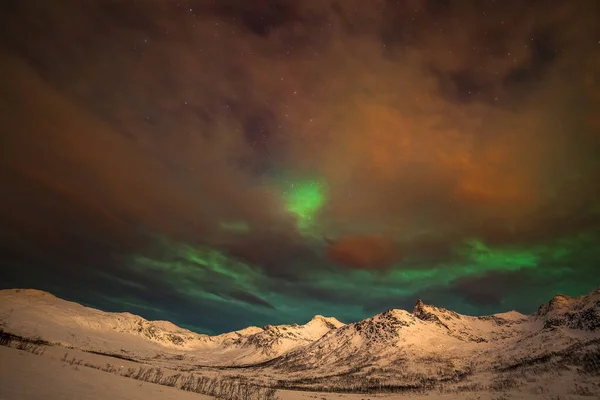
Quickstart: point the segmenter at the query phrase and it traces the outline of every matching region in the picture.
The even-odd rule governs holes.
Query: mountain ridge
[[[239,330],[212,336],[196,333],[167,321],[150,321],[130,313],[108,313],[58,298],[50,293],[34,289],[9,289],[0,291],[0,326],[7,331],[26,337],[36,336],[52,342],[85,350],[134,355],[141,359],[168,359],[176,357],[190,363],[218,366],[243,366],[265,364],[284,370],[320,370],[323,374],[329,369],[341,368],[348,363],[359,365],[377,365],[384,369],[403,359],[418,360],[443,353],[457,365],[465,364],[467,358],[482,355],[498,359],[523,356],[525,351],[535,354],[543,354],[545,347],[541,343],[550,341],[557,350],[587,338],[600,339],[600,287],[587,295],[576,297],[556,295],[530,316],[513,311],[485,316],[467,316],[417,300],[411,312],[400,309],[391,309],[354,323],[345,324],[332,317],[316,315],[304,324],[252,326]]]

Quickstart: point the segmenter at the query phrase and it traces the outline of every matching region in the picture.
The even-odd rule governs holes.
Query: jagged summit
[[[443,308],[425,304],[422,300],[418,299],[413,309],[412,314],[415,318],[417,318],[423,321],[435,322],[447,328],[447,325],[441,320],[457,319],[461,319],[461,315],[452,311]]]
[[[439,321],[439,319],[436,315],[432,313],[431,306],[427,306],[422,300],[418,299],[414,307],[413,306],[412,314],[417,318],[421,320],[428,321]]]
[[[425,306],[424,302],[420,299],[417,299],[417,300],[413,308],[412,312],[413,316],[415,314],[417,314],[423,311]]]
[[[567,295],[561,294],[556,294],[549,302],[541,305],[538,309],[534,315],[539,317],[548,315],[550,313],[556,312],[567,307],[577,300]]]
[[[540,306],[534,316],[535,319],[543,321],[545,328],[554,328],[563,326],[571,329],[586,330],[596,330],[600,329],[600,288],[597,288],[589,294],[576,298],[561,294],[557,294],[547,303]]]

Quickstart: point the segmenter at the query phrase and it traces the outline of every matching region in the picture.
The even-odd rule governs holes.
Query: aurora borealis
[[[600,286],[600,26],[600,7],[593,2],[411,0],[403,2],[380,0],[224,0],[103,2],[75,0],[5,2],[0,9],[1,92],[0,179],[1,287],[33,287],[107,311],[129,311],[150,319],[168,320],[200,332],[219,333],[254,325],[305,322],[316,314],[331,315],[348,323],[391,308],[411,309],[417,298],[464,313],[483,314],[514,309],[527,313],[558,292],[578,296]]]
[[[322,184],[320,182],[311,180],[306,180],[290,184],[289,192],[284,192],[284,201],[288,212],[295,216],[299,230],[303,230],[309,228],[319,210],[326,201],[326,194]]]

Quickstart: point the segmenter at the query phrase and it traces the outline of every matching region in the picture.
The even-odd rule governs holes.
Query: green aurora
[[[531,313],[535,304],[523,303],[523,298],[530,296],[549,299],[556,293],[575,295],[593,290],[596,283],[585,277],[594,269],[592,262],[600,257],[600,248],[596,245],[600,232],[591,232],[587,235],[578,235],[558,240],[550,244],[538,245],[527,248],[496,248],[474,239],[468,239],[456,246],[454,261],[430,265],[398,263],[386,271],[344,270],[324,261],[321,265],[302,265],[305,279],[295,282],[269,277],[256,265],[243,262],[212,248],[164,242],[166,258],[158,260],[140,256],[133,257],[129,263],[131,270],[148,276],[165,277],[180,295],[201,303],[208,300],[220,304],[225,308],[236,307],[255,314],[255,320],[261,323],[279,323],[304,322],[316,314],[334,315],[347,322],[371,316],[388,308],[406,308],[418,298],[424,296],[425,300],[464,313],[478,315],[514,309]],[[458,295],[452,288],[458,283],[478,279],[486,276],[496,277],[509,290],[491,304],[475,306],[473,298]],[[485,293],[490,288],[483,286],[480,293],[476,291],[471,296],[493,297],[494,293]],[[509,283],[510,279],[524,279],[521,284]],[[574,254],[581,264],[573,267]],[[241,299],[240,293],[248,294]]]
[[[326,202],[326,196],[325,185],[316,180],[300,180],[289,185],[288,191],[284,194],[287,210],[297,218],[299,230],[304,231],[308,229],[316,222],[315,219],[319,211]]]

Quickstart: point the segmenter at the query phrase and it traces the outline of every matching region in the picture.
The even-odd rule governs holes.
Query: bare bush
[[[507,391],[512,389],[516,387],[517,386],[517,382],[514,378],[510,377],[504,377],[496,379],[494,382],[492,382],[489,387],[492,391],[500,392],[501,391]]]
[[[600,346],[598,346],[593,349],[585,353],[581,358],[580,362],[584,372],[588,374],[595,375],[600,375]]]
[[[581,396],[592,396],[594,395],[591,391],[587,386],[583,386],[576,384],[574,385],[573,394],[575,394]]]
[[[0,345],[8,347],[12,347],[20,350],[29,352],[36,355],[40,355],[44,354],[45,350],[45,346],[51,346],[52,344],[38,337],[30,338],[23,337],[10,333],[3,331],[5,330],[0,329]]]
[[[118,371],[118,369],[112,364],[108,364],[108,362],[105,366],[101,367],[101,370],[105,372],[113,373],[117,373]]]
[[[167,374],[161,368],[145,367],[141,366],[137,368],[129,368],[119,375],[142,381],[176,388],[182,390],[211,396],[224,400],[276,400],[275,388],[260,385],[251,382],[243,378],[212,378],[190,374],[177,373],[172,375]],[[110,368],[108,372],[113,372]],[[109,368],[103,368],[104,371]]]

